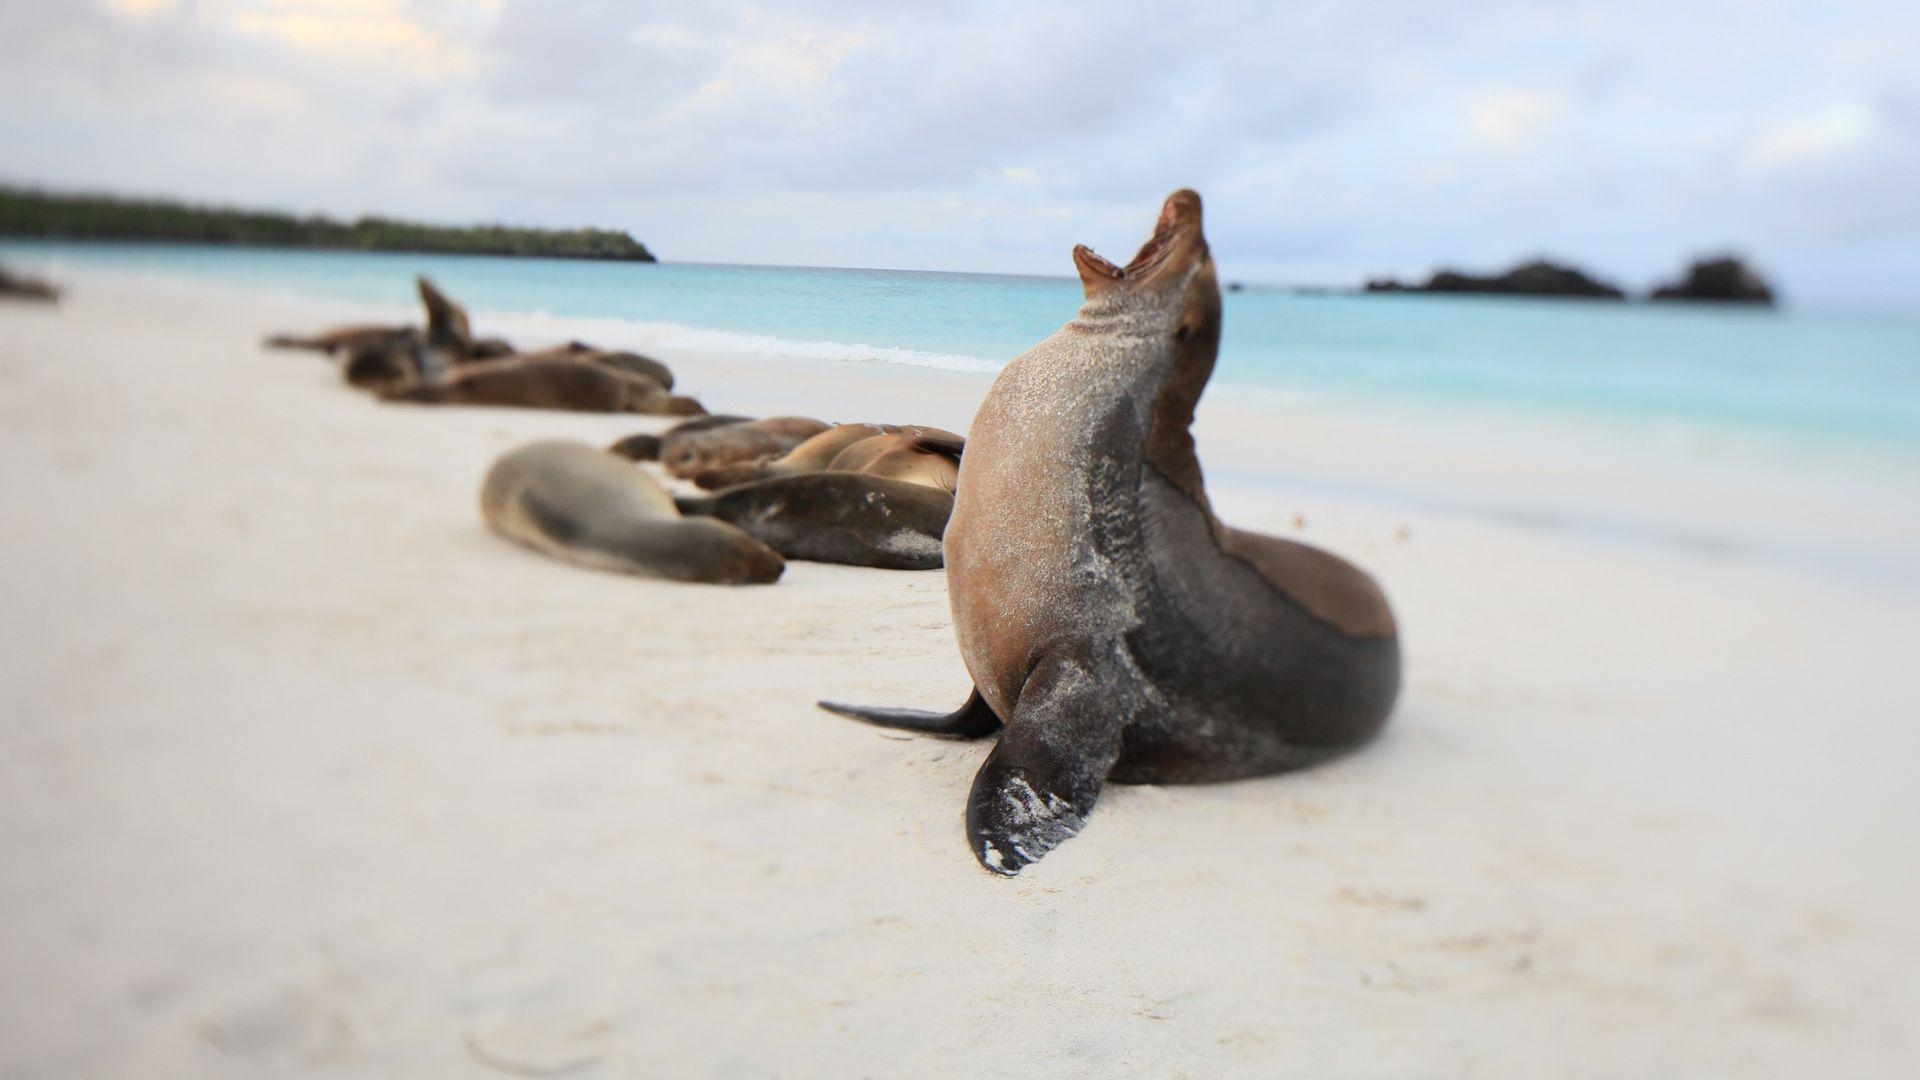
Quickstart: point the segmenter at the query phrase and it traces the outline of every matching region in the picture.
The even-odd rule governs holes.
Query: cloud
[[[1752,140],[1741,155],[1741,164],[1750,172],[1761,173],[1822,160],[1857,148],[1873,139],[1877,133],[1877,116],[1873,110],[1859,103],[1846,103],[1810,116],[1795,119],[1765,131]]]
[[[0,174],[17,179],[326,210],[628,227],[668,257],[1067,273],[1063,253],[1074,240],[1125,249],[1163,192],[1189,184],[1206,192],[1216,251],[1236,277],[1352,282],[1368,272],[1422,273],[1440,261],[1488,265],[1549,249],[1628,282],[1666,274],[1695,248],[1736,244],[1771,259],[1798,296],[1850,278],[1848,267],[1891,245],[1920,245],[1910,193],[1919,181],[1920,17],[1906,4],[1867,0],[1842,10],[1810,1],[1762,0],[1757,8],[1577,0],[1547,9],[1513,0],[1453,8],[1386,0],[1350,4],[903,2],[636,4],[615,0],[114,0],[66,5],[0,0]],[[1902,286],[1920,295],[1920,268]]]

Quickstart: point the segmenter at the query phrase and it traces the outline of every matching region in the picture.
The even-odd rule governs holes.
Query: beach
[[[0,1073],[23,1076],[552,1075],[1566,1076],[1894,1076],[1919,1067],[1920,857],[1913,842],[1920,686],[1906,667],[1920,616],[1913,471],[1686,438],[1619,443],[1551,426],[1320,408],[1215,389],[1195,428],[1215,510],[1229,523],[1324,545],[1374,573],[1393,601],[1406,653],[1404,693],[1383,738],[1355,755],[1297,775],[1198,787],[1108,787],[1085,831],[1012,881],[985,874],[967,852],[960,813],[986,744],[907,737],[822,713],[817,698],[947,709],[967,694],[941,576],[793,562],[775,587],[699,587],[590,572],[544,559],[487,533],[475,505],[493,457],[536,437],[611,442],[665,419],[381,404],[346,388],[325,360],[259,348],[266,333],[411,314],[401,296],[388,308],[90,270],[59,306],[0,304],[1,515],[0,869]],[[966,426],[991,374],[659,351],[712,411]],[[536,345],[618,328],[475,309],[476,330]]]

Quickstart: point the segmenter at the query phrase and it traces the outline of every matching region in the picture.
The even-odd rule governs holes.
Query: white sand
[[[1386,738],[1357,757],[1301,775],[1210,787],[1108,789],[1087,830],[1012,882],[978,870],[960,832],[964,796],[986,747],[884,733],[814,710],[816,697],[944,708],[965,694],[940,576],[793,563],[777,587],[727,589],[632,580],[551,563],[486,534],[473,504],[490,457],[526,438],[571,435],[597,442],[662,424],[648,419],[382,406],[341,386],[321,359],[257,349],[262,333],[364,317],[370,312],[94,274],[58,309],[0,304],[0,541],[0,1074],[26,1076],[466,1075],[1895,1076],[1920,1070],[1920,944],[1914,579],[1900,574],[1920,528],[1911,474],[1859,479],[1823,466],[1786,467],[1733,446],[1655,444],[1625,455],[1545,431],[1317,413],[1217,391],[1203,411],[1201,449],[1223,517],[1327,544],[1377,572],[1400,612],[1408,658],[1406,692]],[[665,355],[713,409],[964,425],[987,382],[978,377]],[[580,335],[475,315],[481,331]]]

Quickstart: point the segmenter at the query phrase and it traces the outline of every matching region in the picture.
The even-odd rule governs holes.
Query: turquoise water
[[[1763,311],[1480,298],[1306,295],[1253,289],[1226,294],[1225,338],[1215,386],[1281,392],[1334,405],[1466,406],[1551,417],[1557,414],[1703,429],[1724,429],[1920,452],[1920,313],[1801,309]],[[145,271],[392,306],[409,296],[414,273],[430,274],[486,322],[490,315],[533,313],[634,322],[634,339],[789,357],[797,363],[837,360],[989,371],[1057,328],[1078,307],[1079,287],[1072,279],[840,269],[641,264],[137,245],[5,242],[0,258],[57,274],[61,266]]]

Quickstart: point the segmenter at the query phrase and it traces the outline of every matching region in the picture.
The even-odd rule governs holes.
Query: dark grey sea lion
[[[1196,194],[1183,190],[1167,199],[1152,237],[1124,270],[1081,247],[1073,253],[1088,299],[1072,322],[1003,368],[972,423],[944,547],[956,637],[976,690],[953,714],[827,706],[875,723],[944,735],[977,736],[1005,726],[974,782],[965,824],[975,858],[993,872],[1012,875],[1081,829],[1104,782],[1197,782],[1263,775],[1316,764],[1364,743],[1384,725],[1399,690],[1400,654],[1395,623],[1383,593],[1369,576],[1336,556],[1298,543],[1230,529],[1212,514],[1188,427],[1219,348],[1221,302]]]
[[[736,487],[711,495],[676,500],[684,514],[714,517],[737,526],[788,558],[889,569],[916,570],[938,569],[942,564],[942,540],[953,506],[953,494],[933,486],[882,476],[842,472],[820,472],[770,479]]]
[[[438,381],[424,381],[385,388],[380,395],[387,400],[420,403],[526,407],[589,412],[632,412],[659,415],[702,415],[706,411],[696,400],[672,395],[653,380],[602,367],[563,359],[524,360],[509,358],[465,365]]]
[[[663,438],[678,433],[700,431],[742,423],[751,422],[752,418],[742,416],[721,414],[696,417],[675,425],[660,435],[640,433],[623,438],[610,445],[607,451],[634,461],[658,461]]]
[[[652,477],[617,457],[584,444],[557,440],[532,443],[504,454],[489,470],[481,491],[481,515],[493,531],[544,554],[582,566],[683,581],[731,584],[770,583],[780,578],[785,562],[776,552],[729,524],[709,518],[683,518],[671,497]]]

